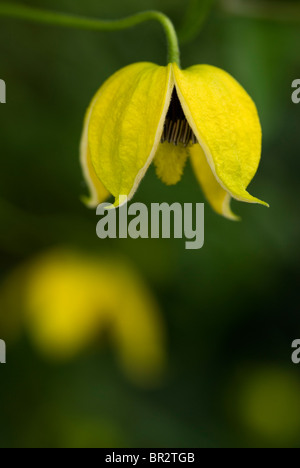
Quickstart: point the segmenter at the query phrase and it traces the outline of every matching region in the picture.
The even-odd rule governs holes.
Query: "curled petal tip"
[[[126,195],[121,195],[117,197],[116,197],[115,201],[112,205],[108,206],[108,208],[106,209],[120,208],[128,203],[129,199]]]
[[[80,200],[86,207],[91,209],[96,207],[95,203],[91,200],[92,199],[87,196],[84,195],[80,196]]]
[[[268,203],[261,200],[257,198],[252,196],[247,192],[245,192],[245,198],[243,195],[240,197],[233,197],[235,198],[239,201],[243,201],[254,204],[258,204],[266,207],[269,208],[270,206]]]
[[[224,217],[231,221],[237,222],[241,222],[242,220],[242,218],[240,216],[236,215],[232,212],[230,210],[230,213],[226,214],[225,212],[223,215]]]

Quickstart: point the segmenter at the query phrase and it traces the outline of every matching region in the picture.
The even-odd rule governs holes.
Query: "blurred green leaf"
[[[216,1],[217,0],[189,0],[189,4],[184,18],[183,25],[179,28],[178,33],[179,39],[181,43],[187,43],[191,41],[196,38],[201,31],[203,25]]]

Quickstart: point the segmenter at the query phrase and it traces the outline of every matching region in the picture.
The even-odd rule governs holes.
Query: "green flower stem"
[[[100,31],[115,31],[130,28],[146,21],[154,20],[159,22],[163,27],[167,38],[168,46],[168,63],[177,63],[180,67],[180,54],[178,40],[176,32],[172,22],[166,15],[158,11],[148,11],[139,13],[123,19],[110,21],[106,20],[89,19],[84,17],[74,16],[62,13],[46,11],[17,4],[13,4],[2,2],[0,5],[0,17],[6,17],[25,20],[33,22],[56,26],[60,26],[78,29]]]

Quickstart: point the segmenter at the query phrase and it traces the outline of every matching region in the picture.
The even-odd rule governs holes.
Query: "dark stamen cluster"
[[[175,145],[179,145],[180,144],[186,147],[190,144],[196,144],[197,140],[192,130],[187,121],[183,111],[181,105],[176,89],[174,86],[170,106],[167,114],[162,136],[161,143],[167,142],[172,143]]]

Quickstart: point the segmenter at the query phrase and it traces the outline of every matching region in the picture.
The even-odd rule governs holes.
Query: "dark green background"
[[[78,160],[78,148],[84,112],[92,97],[103,81],[122,66],[139,61],[151,61],[165,65],[165,39],[159,25],[150,23],[128,31],[114,33],[82,32],[0,19],[0,77],[7,83],[7,105],[0,105],[0,232],[1,276],[5,277],[15,267],[50,247],[62,244],[98,253],[111,252],[129,257],[155,294],[163,310],[169,337],[169,365],[165,383],[156,390],[141,389],[129,382],[115,363],[113,349],[89,350],[77,360],[65,366],[50,365],[37,355],[25,338],[8,349],[9,364],[0,368],[0,447],[87,447],[217,447],[300,446],[300,409],[300,368],[291,363],[291,342],[300,336],[299,298],[300,280],[299,260],[300,216],[299,210],[300,136],[300,107],[291,102],[291,82],[300,76],[299,43],[299,23],[260,21],[228,14],[215,6],[196,40],[182,46],[182,66],[208,63],[225,69],[236,77],[254,98],[260,113],[264,134],[262,163],[249,191],[270,203],[271,209],[234,202],[233,210],[243,218],[242,223],[233,223],[216,216],[206,204],[205,247],[199,251],[186,251],[182,240],[155,240],[99,241],[95,235],[96,216],[81,204],[79,196],[85,191]],[[145,9],[160,9],[169,15],[180,28],[188,3],[180,0],[71,0],[28,1],[24,4],[103,18],[117,18]],[[134,199],[143,202],[202,202],[203,197],[189,165],[180,184],[173,188],[166,187],[157,179],[153,167],[149,170]]]

